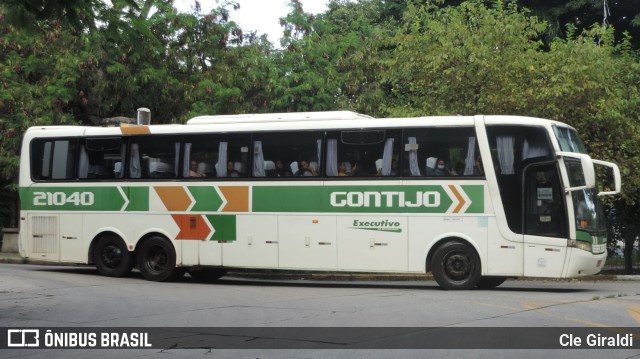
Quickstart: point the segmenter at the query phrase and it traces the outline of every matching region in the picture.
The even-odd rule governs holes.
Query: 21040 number
[[[72,204],[76,206],[91,206],[95,203],[94,193],[90,192],[75,192],[68,194],[61,192],[34,192],[33,205],[36,206],[62,206],[68,204]]]

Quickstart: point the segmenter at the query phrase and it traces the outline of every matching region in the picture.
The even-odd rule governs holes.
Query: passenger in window
[[[397,176],[398,172],[398,164],[396,159],[392,159],[391,167],[390,171],[388,175],[384,175],[382,172],[383,165],[384,163],[383,159],[380,159],[376,161],[376,163],[377,171],[376,176]]]
[[[357,177],[369,177],[372,175],[366,171],[364,171],[362,165],[359,161],[355,161],[352,167],[351,171],[350,176]]]
[[[113,170],[115,178],[122,178],[122,162],[120,161],[116,162],[114,164]]]
[[[201,174],[202,174],[203,177],[216,177],[216,174],[215,167],[205,162],[199,162],[197,168],[197,172]]]
[[[173,166],[167,162],[157,161],[149,163],[149,178],[158,179],[175,178],[175,174],[172,170]]]
[[[459,162],[456,163],[454,167],[451,171],[451,175],[456,176],[462,176],[464,173],[464,163],[463,163],[459,161]]]
[[[379,159],[375,161],[376,171],[376,176],[382,176],[383,163],[384,163],[383,159]]]
[[[338,174],[338,176],[348,176],[347,171],[347,163],[343,161],[339,163]]]
[[[473,171],[473,175],[480,176],[484,175],[484,171],[481,157],[479,154],[476,158],[476,159]]]
[[[446,163],[444,159],[438,159],[436,167],[434,170],[434,175],[437,176],[450,176],[450,172],[448,171],[446,167]]]
[[[298,172],[297,176],[317,176],[317,174],[309,164],[309,162],[305,160],[301,160],[300,163],[300,168]]]
[[[437,163],[437,159],[434,157],[428,157],[426,161],[426,176],[430,177],[435,175],[435,170]]]
[[[198,165],[197,161],[193,160],[191,161],[190,162],[190,177],[205,177],[205,175],[199,172],[198,169]]]
[[[240,175],[240,174],[235,168],[234,162],[232,161],[228,161],[227,166],[227,177],[239,177]]]
[[[292,175],[291,171],[287,168],[284,166],[284,162],[281,160],[276,160],[276,165],[275,172],[277,177],[291,177]]]

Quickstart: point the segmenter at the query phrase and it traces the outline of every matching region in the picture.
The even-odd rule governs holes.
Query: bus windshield
[[[597,188],[579,190],[572,192],[572,196],[577,230],[586,232],[592,234],[600,234],[606,231],[605,218],[603,210],[597,195]],[[554,126],[554,132],[558,141],[562,151],[581,153],[586,153],[585,147],[575,131],[571,129]],[[565,159],[565,163],[571,187],[584,186],[584,174],[580,162],[569,159]]]
[[[590,189],[583,189],[572,192],[573,203],[576,221],[576,229],[594,235],[600,234],[606,231],[603,209],[597,197],[597,193],[595,188]]]
[[[553,126],[554,132],[560,146],[560,151],[572,152],[586,154],[587,152],[585,147],[575,130],[568,128]]]

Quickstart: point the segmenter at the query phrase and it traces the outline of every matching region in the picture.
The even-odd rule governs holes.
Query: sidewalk
[[[27,263],[28,262],[17,253],[8,253],[0,252],[0,263],[22,264]]]
[[[418,281],[433,280],[432,274],[399,273],[365,273],[343,272],[326,272],[294,270],[271,270],[249,269],[239,269],[237,270],[231,270],[228,275],[230,277],[254,279],[279,280],[305,280],[328,281]],[[596,275],[569,279],[560,279],[558,280],[579,281],[640,281],[640,275],[621,275],[601,273]],[[23,258],[17,253],[0,253],[0,263],[23,264],[70,265],[65,263],[48,263],[41,261],[31,259],[27,260]],[[518,280],[528,280],[532,278],[518,278]],[[548,278],[540,278],[542,279],[549,280]]]

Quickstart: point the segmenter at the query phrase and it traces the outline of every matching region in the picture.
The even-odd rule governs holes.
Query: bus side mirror
[[[588,188],[594,188],[596,184],[596,177],[593,160],[587,155],[581,155],[580,157],[582,168],[584,174],[585,186]]]
[[[594,164],[589,155],[570,152],[557,152],[557,155],[563,159],[564,166],[563,179],[565,192],[571,192],[579,190],[595,188],[596,182],[596,178]]]
[[[595,165],[599,165],[603,166],[608,167],[612,170],[613,174],[614,190],[612,191],[607,191],[599,192],[598,195],[601,196],[612,195],[619,194],[621,190],[621,179],[619,167],[616,164],[609,162],[598,160],[591,160]]]

